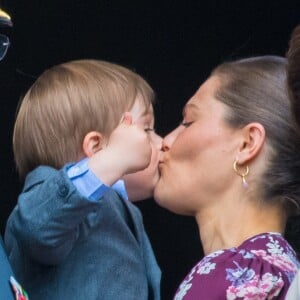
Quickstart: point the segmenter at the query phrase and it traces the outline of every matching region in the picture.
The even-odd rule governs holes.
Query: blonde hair
[[[108,136],[118,124],[124,112],[131,109],[138,96],[145,103],[145,110],[150,109],[154,99],[154,92],[144,79],[129,69],[112,63],[94,60],[77,60],[55,66],[47,70],[39,77],[26,94],[20,106],[15,123],[13,138],[13,147],[16,165],[21,178],[39,165],[47,165],[56,168],[60,168],[68,162],[76,161],[81,151],[84,136],[91,131],[97,131]]]

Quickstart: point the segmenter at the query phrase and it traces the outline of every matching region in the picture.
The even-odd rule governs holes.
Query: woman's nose
[[[164,137],[163,141],[162,142],[162,151],[167,151],[169,150],[176,139],[177,136],[179,132],[179,127],[177,127],[177,128]]]

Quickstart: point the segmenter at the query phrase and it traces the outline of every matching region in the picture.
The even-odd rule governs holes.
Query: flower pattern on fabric
[[[193,268],[184,280],[180,285],[174,299],[176,300],[189,299],[203,299],[216,300],[221,299],[236,300],[240,299],[251,300],[276,299],[284,299],[286,292],[300,265],[295,253],[291,247],[281,235],[277,233],[266,233],[258,235],[247,240],[237,248],[232,248],[218,251],[206,256],[198,263]]]
[[[227,273],[226,279],[232,282],[232,285],[236,287],[237,286],[243,285],[252,280],[255,276],[255,271],[252,269],[245,268],[241,268],[235,261],[234,264],[238,267],[235,269],[226,269]]]
[[[255,300],[271,299],[279,295],[280,292],[284,283],[282,279],[269,273],[265,273],[260,279],[258,274],[256,275],[247,282],[244,282],[236,286],[231,284],[227,290],[227,298],[225,299],[232,300],[239,299],[250,300],[257,299]]]

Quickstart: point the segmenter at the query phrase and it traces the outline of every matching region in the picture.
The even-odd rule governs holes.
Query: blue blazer
[[[69,179],[64,168],[58,171],[49,167],[39,167],[27,176],[22,194],[19,196],[18,203],[12,212],[7,223],[5,235],[5,241],[10,261],[19,280],[26,288],[31,300],[58,300],[73,299],[92,300],[96,299],[107,300],[137,300],[160,299],[160,282],[161,274],[144,228],[141,214],[137,207],[130,202],[122,199],[117,193],[111,190],[98,202],[92,202],[81,196]]]
[[[11,287],[10,284],[9,280],[13,273],[9,262],[5,251],[2,239],[2,237],[0,237],[0,299],[6,300],[10,300],[15,299],[15,297]]]

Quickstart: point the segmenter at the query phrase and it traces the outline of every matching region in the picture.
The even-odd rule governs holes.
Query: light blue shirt
[[[88,159],[86,158],[71,166],[67,170],[67,174],[70,179],[80,193],[87,198],[92,201],[98,201],[109,189],[113,189],[125,199],[128,200],[128,196],[126,190],[125,185],[123,180],[119,180],[111,186],[105,185],[89,168],[88,163]]]

